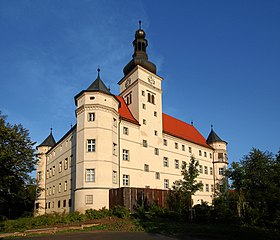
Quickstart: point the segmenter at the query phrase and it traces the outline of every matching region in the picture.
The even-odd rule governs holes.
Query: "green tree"
[[[272,227],[279,227],[280,219],[280,210],[279,212],[280,205],[279,201],[280,197],[280,187],[279,181],[280,167],[279,154],[275,159],[274,155],[268,152],[264,152],[254,148],[248,153],[250,154],[244,156],[240,163],[233,163],[227,175],[230,179],[232,183],[231,187],[238,193],[238,215],[247,223],[253,225]]]
[[[34,156],[35,151],[33,147],[35,143],[31,141],[28,130],[24,128],[21,124],[11,124],[6,121],[6,117],[0,111],[0,217],[15,218],[20,216],[28,210],[31,210],[30,206],[35,203],[29,203],[34,200],[34,184],[29,174],[33,171],[36,163],[35,154]]]
[[[187,209],[192,207],[192,195],[194,195],[197,191],[202,189],[203,184],[199,182],[196,180],[199,175],[199,169],[198,171],[199,163],[192,155],[188,168],[185,162],[183,162],[182,167],[181,173],[183,177],[183,179],[175,181],[169,194],[168,201],[169,208],[181,214],[189,210]]]

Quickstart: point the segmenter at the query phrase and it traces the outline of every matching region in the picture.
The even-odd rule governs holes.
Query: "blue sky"
[[[280,85],[280,1],[237,1],[123,1],[110,1],[64,0],[56,1],[0,0],[0,79],[1,83],[0,110],[6,115],[11,123],[20,123],[29,130],[32,140],[41,143],[49,133],[51,126],[54,130],[54,135],[57,141],[70,129],[70,125],[75,123],[75,111],[74,96],[90,85],[97,75],[96,68],[101,65],[101,77],[115,95],[120,92],[117,83],[123,76],[122,69],[131,58],[133,51],[132,42],[140,19],[147,35],[149,59],[157,65],[159,75],[163,77],[163,111],[188,123],[192,122],[205,137],[209,134],[211,123],[220,137],[228,142],[229,161],[238,161],[254,147],[276,153],[279,149],[280,121],[279,93]]]

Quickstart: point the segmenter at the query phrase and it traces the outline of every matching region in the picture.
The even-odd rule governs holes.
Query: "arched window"
[[[148,102],[151,102],[151,95],[152,94],[148,93]]]

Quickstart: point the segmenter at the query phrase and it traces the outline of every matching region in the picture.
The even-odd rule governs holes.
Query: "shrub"
[[[113,215],[123,219],[129,217],[130,213],[128,209],[125,207],[117,205],[117,206],[114,207],[112,211],[112,213]]]
[[[90,209],[86,210],[86,213],[85,214],[87,218],[88,219],[92,220],[93,219],[98,219],[107,217],[112,216],[112,211],[107,209],[104,206],[103,208],[98,210]]]

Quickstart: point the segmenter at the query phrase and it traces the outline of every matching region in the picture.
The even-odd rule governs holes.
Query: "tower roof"
[[[98,75],[96,79],[87,89],[87,90],[100,91],[110,94],[110,90],[109,90],[101,79],[100,76],[100,68],[98,68]]]
[[[48,137],[39,145],[36,147],[44,146],[53,147],[56,143],[56,142],[52,134],[52,129],[51,127],[51,131]]]
[[[214,131],[211,125],[211,130],[210,135],[209,133],[207,140],[205,141],[209,144],[213,143],[214,142],[226,142],[222,140]]]
[[[145,31],[141,28],[141,21],[139,21],[139,28],[136,32],[135,35],[135,39],[133,42],[134,49],[134,53],[132,56],[132,60],[124,67],[123,72],[125,76],[129,74],[135,67],[135,66],[139,65],[143,67],[149,71],[155,74],[156,74],[156,65],[148,60],[148,56],[146,52],[146,49],[148,45],[148,41],[145,39],[146,35]]]

